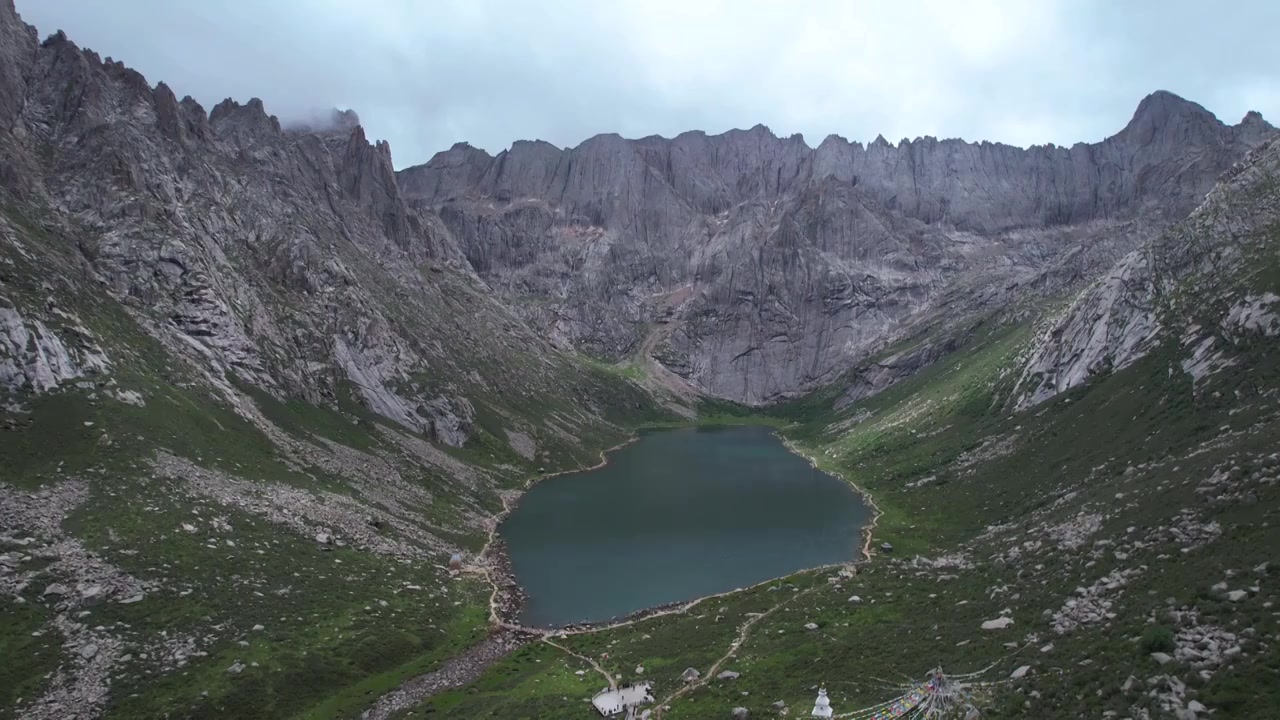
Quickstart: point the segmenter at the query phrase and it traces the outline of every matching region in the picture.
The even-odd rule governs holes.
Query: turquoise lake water
[[[528,626],[551,627],[577,622],[599,622],[651,607],[735,589],[811,567],[850,560],[857,555],[860,531],[871,515],[851,485],[813,468],[806,460],[789,452],[769,428],[747,427],[685,429],[645,433],[637,442],[609,454],[606,467],[546,479],[530,489],[501,527],[517,581],[529,596],[520,620]]]

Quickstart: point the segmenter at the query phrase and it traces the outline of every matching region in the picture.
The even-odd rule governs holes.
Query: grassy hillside
[[[229,375],[218,376],[170,351],[148,331],[146,308],[128,307],[95,289],[66,231],[10,207],[0,221],[0,295],[29,325],[39,318],[55,336],[97,346],[109,365],[43,392],[22,391],[0,403],[0,588],[11,596],[0,618],[0,653],[24,660],[0,666],[0,717],[59,717],[60,708],[89,703],[114,718],[193,717],[279,718],[342,717],[358,714],[380,694],[464,651],[488,634],[489,586],[475,573],[452,577],[445,567],[453,551],[473,559],[502,503],[500,495],[538,474],[590,464],[639,424],[669,417],[635,382],[563,355],[530,356],[516,345],[486,358],[501,367],[470,366],[472,379],[455,378],[477,411],[469,440],[455,449],[370,412],[351,385],[340,385],[337,398],[317,403]],[[452,293],[477,293],[467,282],[431,273],[430,281]],[[517,452],[512,432],[525,432],[536,451]]]

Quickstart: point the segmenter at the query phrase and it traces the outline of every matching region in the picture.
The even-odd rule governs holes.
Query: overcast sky
[[[968,0],[860,2],[837,0],[758,2],[747,0],[252,0],[17,0],[18,11],[44,35],[63,28],[75,43],[118,59],[210,108],[223,97],[260,97],[284,122],[333,106],[357,110],[370,136],[390,141],[397,168],[417,164],[462,139],[496,154],[517,139],[544,139],[563,148],[605,131],[635,137],[700,129],[713,133],[763,123],[781,136],[801,132],[812,146],[831,133],[867,143],[880,133],[891,141],[924,135],[1029,144],[1097,141],[1121,129],[1143,95],[1164,88],[1200,103],[1231,124],[1253,108],[1274,122],[1280,118],[1280,1],[1244,0],[1208,4],[1200,0]]]

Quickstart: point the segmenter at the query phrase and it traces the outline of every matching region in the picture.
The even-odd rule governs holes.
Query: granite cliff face
[[[230,377],[274,394],[333,404],[350,388],[362,405],[412,431],[458,447],[471,437],[477,397],[533,390],[504,369],[539,357],[573,375],[573,366],[509,312],[477,279],[439,217],[410,210],[397,185],[387,143],[369,143],[355,113],[336,111],[317,127],[282,127],[259,100],[221,102],[208,113],[190,97],[179,100],[164,82],[152,88],[139,73],[55,34],[41,43],[6,1],[0,9],[0,183],[14,212],[0,226],[17,262],[49,263],[43,278],[16,276],[0,286],[7,346],[0,379],[9,388],[41,391],[104,367],[115,359],[111,350],[94,349],[90,331],[78,332],[72,299],[120,303],[167,351],[184,358],[231,397]],[[547,392],[555,383],[527,379]],[[53,331],[55,319],[70,332]],[[530,431],[514,420],[511,430]]]
[[[1235,364],[1236,351],[1280,334],[1279,299],[1265,270],[1273,252],[1280,220],[1274,189],[1280,170],[1280,143],[1273,137],[1249,152],[1239,163],[1221,176],[1220,181],[1188,218],[1142,243],[1100,278],[1083,289],[1056,317],[1051,317],[1036,340],[1021,379],[1015,407],[1023,410],[1088,382],[1095,377],[1123,369],[1153,352],[1161,343],[1174,344],[1181,368],[1196,386],[1209,376]]]
[[[764,403],[818,386],[891,339],[904,324],[934,309],[944,296],[967,312],[994,288],[1028,283],[1065,261],[1073,265],[1077,281],[1100,272],[1150,234],[1190,213],[1224,170],[1274,130],[1254,112],[1236,126],[1226,126],[1203,108],[1163,91],[1144,98],[1127,127],[1101,143],[1024,148],[928,138],[891,145],[881,137],[867,147],[832,135],[812,149],[800,137],[778,138],[762,126],[712,137],[696,132],[631,141],[605,134],[563,151],[543,142],[519,142],[495,157],[464,143],[396,176],[412,205],[438,211],[473,267],[526,318],[559,342],[611,360],[638,353],[681,376],[702,391],[750,403]],[[1085,257],[1078,252],[1084,245],[1101,250]]]

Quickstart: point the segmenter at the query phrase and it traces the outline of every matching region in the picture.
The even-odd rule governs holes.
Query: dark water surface
[[[850,485],[811,467],[806,460],[789,452],[771,430],[757,426],[648,432],[638,442],[609,454],[609,463],[600,469],[550,478],[532,487],[501,527],[517,579],[529,596],[521,621],[532,626],[557,626],[575,622],[604,620],[649,607],[735,589],[810,567],[849,560],[856,556],[860,530],[870,514]]]

